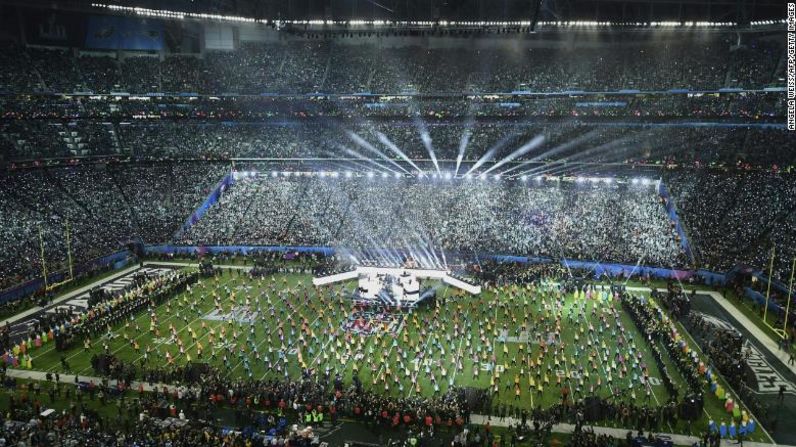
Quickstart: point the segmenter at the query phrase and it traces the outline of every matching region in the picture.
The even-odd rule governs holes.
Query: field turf
[[[224,270],[220,276],[205,279],[153,310],[143,312],[92,341],[87,350],[81,342],[66,352],[55,351],[52,344],[34,354],[33,368],[42,371],[60,371],[95,376],[90,361],[92,355],[107,351],[123,361],[150,368],[162,368],[191,362],[204,362],[228,377],[257,379],[300,378],[302,369],[339,374],[348,385],[355,373],[367,388],[396,397],[427,396],[445,392],[449,386],[487,389],[494,409],[499,405],[528,409],[561,403],[561,385],[569,376],[571,393],[583,398],[592,393],[605,397],[616,394],[626,401],[656,405],[669,399],[648,346],[620,304],[610,299],[556,295],[552,287],[533,289],[510,287],[473,296],[437,283],[437,301],[397,315],[377,312],[357,316],[348,295],[356,285],[353,281],[315,290],[308,275],[282,274],[254,280],[236,271]],[[707,425],[708,414],[717,421],[728,420],[715,397],[706,394],[705,415],[690,428],[684,423],[663,422],[661,432],[700,433]],[[685,389],[682,378],[664,353],[670,375]],[[769,440],[758,429],[752,440]],[[641,381],[644,366],[650,379]],[[63,369],[61,358],[65,358],[69,370]]]

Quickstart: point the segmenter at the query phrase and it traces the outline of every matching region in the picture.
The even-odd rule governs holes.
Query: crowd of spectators
[[[404,163],[397,150],[414,160],[429,159],[429,147],[439,160],[456,161],[462,149],[462,163],[473,163],[490,153],[489,163],[501,160],[539,137],[544,138],[540,143],[515,156],[514,161],[587,163],[640,164],[661,166],[724,167],[789,171],[796,163],[796,157],[780,150],[790,142],[786,129],[734,126],[701,126],[621,123],[611,125],[570,121],[551,123],[520,123],[503,121],[426,123],[376,120],[349,124],[338,122],[270,122],[252,123],[193,120],[186,121],[160,120],[112,123],[108,122],[21,120],[0,123],[0,158],[16,165],[59,158],[67,160],[83,156],[144,160],[226,160],[234,158],[343,158],[376,156],[372,149],[380,151],[393,160]]]
[[[686,260],[653,186],[645,185],[543,184],[532,186],[479,181],[438,182],[397,179],[379,180],[361,178],[333,179],[315,177],[289,178],[263,176],[241,178],[203,218],[183,236],[182,242],[188,244],[227,245],[234,244],[336,246],[354,249],[432,246],[447,251],[470,253],[532,254],[542,256],[663,265],[682,265]]]
[[[606,95],[602,93],[541,95],[505,94],[440,97],[432,95],[313,96],[252,96],[230,95],[220,97],[167,95],[141,97],[131,96],[95,96],[77,95],[41,96],[13,95],[0,97],[0,117],[15,120],[59,119],[66,121],[78,119],[111,120],[116,121],[178,119],[254,122],[269,120],[309,120],[358,118],[365,117],[375,120],[390,120],[416,118],[434,122],[471,119],[488,120],[502,119],[516,121],[531,117],[538,119],[561,119],[580,121],[620,118],[636,121],[656,121],[683,117],[720,120],[734,118],[749,121],[778,122],[787,114],[779,92],[743,92],[727,91],[717,94],[704,95],[673,92],[655,94],[627,93]]]
[[[70,248],[74,266],[78,266],[90,260],[124,249],[129,241],[160,242],[168,241],[228,170],[228,166],[209,163],[164,163],[145,167],[125,164],[81,165],[73,167],[9,171],[4,173],[0,191],[0,223],[4,229],[0,238],[3,248],[0,252],[0,290],[43,274],[41,252],[43,251],[48,273],[67,270]]]
[[[25,383],[0,375],[8,397],[5,406],[7,411],[0,414],[0,446],[24,446],[149,447],[159,446],[186,447],[199,445],[225,447],[277,446],[310,446],[314,438],[313,432],[302,426],[286,424],[286,419],[274,411],[264,416],[261,412],[257,418],[245,413],[247,431],[230,430],[212,418],[198,402],[159,391],[139,395],[135,398],[129,398],[121,394],[124,390],[104,380],[100,383],[65,383],[49,374],[47,383]],[[53,404],[64,400],[68,402],[67,408],[43,415],[44,410]]]
[[[775,82],[774,74],[784,50],[777,40],[768,40],[764,36],[749,38],[740,48],[731,50],[736,41],[735,34],[714,34],[698,41],[680,36],[647,38],[636,36],[618,52],[616,46],[509,47],[498,42],[491,46],[456,45],[419,47],[410,45],[383,47],[372,44],[350,44],[338,40],[288,39],[266,43],[243,43],[234,51],[207,51],[200,55],[137,56],[117,58],[115,54],[85,53],[72,49],[38,49],[7,46],[2,49],[4,64],[0,64],[0,92],[29,93],[33,91],[66,93],[77,92],[107,93],[120,91],[131,93],[173,92],[261,94],[266,93],[350,93],[363,92],[386,93],[417,92],[506,92],[524,90],[542,92],[576,90],[613,91],[624,89],[663,90],[679,88],[706,89],[733,87],[762,88]]]
[[[41,244],[49,271],[64,269],[67,260],[66,225],[70,225],[70,247],[76,264],[112,252],[131,239],[167,242],[228,168],[198,161],[250,158],[374,157],[377,150],[402,163],[399,151],[412,159],[460,160],[466,170],[484,156],[487,167],[542,135],[542,143],[513,158],[535,169],[540,163],[605,164],[736,168],[722,173],[709,170],[677,171],[667,178],[700,267],[722,271],[742,262],[759,269],[766,264],[772,244],[781,247],[775,266],[776,278],[785,278],[796,244],[795,184],[787,174],[794,164],[786,130],[752,125],[702,126],[657,122],[680,117],[758,121],[784,117],[783,103],[777,93],[574,95],[509,99],[512,91],[556,92],[738,87],[757,89],[780,82],[783,48],[765,35],[747,36],[739,47],[735,36],[717,33],[699,41],[676,35],[615,46],[508,47],[486,40],[475,45],[383,46],[335,40],[288,38],[267,45],[242,42],[235,51],[205,51],[200,57],[180,55],[135,55],[3,45],[0,51],[0,92],[9,94],[0,98],[0,162],[11,166],[0,185],[0,223],[7,229],[0,238],[0,289],[42,273]],[[689,264],[655,194],[627,188],[507,188],[493,184],[436,185],[395,182],[395,189],[364,181],[291,181],[241,181],[183,239],[183,243],[326,244],[356,248],[377,245],[407,246],[422,238],[448,250],[482,251],[679,266]],[[230,96],[95,97],[88,95],[28,95],[39,92],[194,92],[200,94],[238,93]],[[27,170],[18,168],[50,163],[72,164],[86,156],[110,164]],[[311,93],[369,92],[398,94],[377,97],[299,97]],[[115,161],[158,161],[153,167]],[[399,95],[416,92],[430,94],[416,99]],[[267,92],[294,96],[245,95]],[[471,96],[436,94],[474,92]],[[494,98],[485,92],[509,93]]]
[[[686,170],[672,173],[665,181],[687,230],[687,235],[699,264],[710,271],[726,271],[738,264],[745,265],[768,272],[772,246],[776,246],[778,251],[774,265],[774,279],[787,280],[794,254],[792,241],[796,232],[794,224],[794,211],[796,207],[796,178],[789,174],[764,172],[725,170]]]
[[[187,234],[178,230],[230,168],[225,162],[184,162],[80,164],[74,166],[8,170],[0,187],[0,222],[6,230],[0,238],[5,248],[0,254],[3,288],[40,275],[42,241],[48,273],[67,269],[67,222],[74,266],[117,251],[131,241],[160,243],[172,241],[175,236],[184,244],[224,244],[337,246],[352,249],[432,246],[447,252],[508,254],[617,262],[682,268],[696,266],[720,273],[740,264],[767,272],[773,246],[777,246],[773,278],[788,282],[796,232],[796,182],[790,173],[732,169],[692,169],[667,171],[664,179],[690,244],[693,261],[684,251],[653,184],[534,181],[453,180],[367,177],[287,177],[267,171],[252,177],[241,177]]]

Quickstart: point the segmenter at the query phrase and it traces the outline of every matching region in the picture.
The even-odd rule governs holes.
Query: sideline
[[[74,297],[82,294],[90,290],[97,285],[102,283],[111,282],[140,268],[141,267],[137,264],[125,268],[113,274],[101,279],[88,284],[58,297],[48,303],[45,307],[35,306],[27,310],[0,322],[0,325],[12,324],[31,315],[70,299]]]
[[[721,307],[748,331],[752,334],[757,341],[774,357],[778,359],[785,368],[796,375],[796,366],[788,365],[788,355],[786,351],[780,349],[778,344],[773,340],[732,303],[728,300],[720,293],[716,291],[698,290],[697,295],[708,295]],[[630,291],[640,291],[649,292],[652,290],[647,287],[626,287]],[[666,292],[666,288],[657,288],[658,291]]]

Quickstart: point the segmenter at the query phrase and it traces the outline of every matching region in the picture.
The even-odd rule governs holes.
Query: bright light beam
[[[429,155],[437,171],[437,173],[441,175],[442,173],[439,167],[438,162],[433,147],[432,140],[425,124],[420,118],[415,118],[414,122],[416,126],[420,133],[421,140]]]
[[[544,159],[573,147],[594,137],[598,132],[598,130],[593,130],[571,140],[534,157],[532,159],[516,165],[502,172],[501,175],[502,175],[533,163],[537,163]],[[522,173],[527,174],[528,172]]]
[[[499,161],[491,167],[483,172],[483,174],[487,174],[493,170],[517,158],[538,147],[543,143],[545,139],[544,135],[538,135],[527,143],[521,146],[516,150],[510,154],[506,157]]]
[[[372,159],[368,158],[363,155],[356,152],[351,149],[340,146],[340,148],[350,155],[351,155],[359,159],[372,164],[384,170],[389,171],[392,173],[397,173],[397,171]]]
[[[421,134],[421,139],[438,173],[441,174],[441,172],[433,147],[431,138],[427,131],[424,130]]]
[[[389,162],[403,171],[408,174],[412,174],[402,166],[393,160],[388,157],[360,136],[354,132],[348,131],[349,137],[362,147],[367,150],[377,155],[383,159]]]
[[[583,159],[588,159],[596,154],[606,153],[610,154],[611,150],[625,143],[631,142],[636,139],[646,138],[650,135],[644,136],[649,132],[645,131],[640,133],[622,136],[622,137],[578,153],[566,159],[566,162],[570,164],[574,162],[582,162]],[[569,168],[565,166],[558,169],[559,172],[564,172]],[[551,175],[557,172],[550,172]]]
[[[421,169],[402,151],[385,135],[381,132],[377,132],[377,136],[380,142],[381,142],[398,155],[413,167],[419,172],[423,172],[423,170]]]
[[[505,146],[514,135],[508,135],[503,138],[494,145],[465,173],[465,176],[471,173],[481,166],[486,162],[493,158],[496,153]]]
[[[465,128],[460,139],[459,150],[456,161],[456,169],[454,173],[454,176],[458,174],[459,169],[471,137],[472,135],[472,124],[474,123],[474,119],[472,117],[468,117],[468,119],[465,124]]]

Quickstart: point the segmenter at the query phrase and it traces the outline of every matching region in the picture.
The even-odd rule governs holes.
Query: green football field
[[[552,286],[531,288],[508,287],[474,296],[441,284],[426,283],[438,287],[436,302],[398,313],[360,312],[352,304],[348,294],[356,287],[356,281],[315,289],[309,275],[283,274],[255,280],[226,269],[220,276],[205,279],[151,311],[144,311],[91,341],[87,349],[81,342],[66,352],[55,351],[52,344],[34,354],[33,366],[36,370],[95,376],[90,360],[92,355],[107,352],[136,367],[161,368],[193,362],[203,362],[232,378],[267,379],[299,378],[303,369],[339,374],[348,386],[356,373],[366,388],[396,397],[429,396],[445,392],[450,386],[487,389],[495,409],[498,405],[529,409],[550,406],[562,401],[561,384],[568,384],[575,399],[593,394],[605,397],[618,394],[625,401],[655,406],[669,399],[647,343],[617,301],[555,294]],[[708,416],[730,422],[715,396],[705,395],[705,415],[689,430],[699,434],[707,425]],[[686,423],[667,421],[660,426],[663,432],[689,432]],[[669,373],[684,391],[685,384],[661,345]],[[759,429],[751,439],[769,440]],[[644,367],[649,378],[643,382]],[[68,370],[60,362],[65,358]]]

